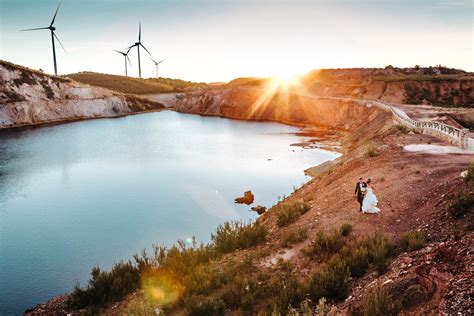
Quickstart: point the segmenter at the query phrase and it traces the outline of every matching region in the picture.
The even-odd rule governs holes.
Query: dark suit
[[[365,193],[364,191],[363,193],[362,187],[366,188],[365,187],[367,186],[365,182],[358,182],[356,185],[355,191],[354,194],[357,194],[357,200],[360,204],[360,210],[362,210],[362,205]]]

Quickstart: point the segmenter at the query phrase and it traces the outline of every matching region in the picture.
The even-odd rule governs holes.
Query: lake
[[[249,210],[250,206],[233,204],[234,198],[243,195],[244,191],[251,190],[255,196],[255,205],[272,206],[280,196],[291,194],[294,186],[299,186],[308,180],[302,170],[335,158],[340,154],[317,149],[303,149],[289,145],[304,140],[294,135],[298,128],[275,123],[244,122],[220,118],[182,114],[170,111],[164,111],[113,119],[92,120],[60,125],[0,132],[0,315],[20,314],[27,308],[73,289],[78,282],[84,286],[94,265],[108,270],[114,262],[131,258],[133,254],[154,244],[170,245],[179,239],[188,240],[194,235],[198,241],[208,242],[211,234],[219,224],[227,220],[253,220],[257,215]]]

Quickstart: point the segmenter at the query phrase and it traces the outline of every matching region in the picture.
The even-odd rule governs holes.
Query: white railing
[[[379,101],[368,101],[367,105],[374,105],[385,110],[390,111],[396,120],[401,124],[409,128],[428,134],[442,138],[462,148],[467,148],[469,139],[468,129],[460,129],[440,122],[432,121],[417,121],[410,118],[402,111],[385,102],[377,100]]]

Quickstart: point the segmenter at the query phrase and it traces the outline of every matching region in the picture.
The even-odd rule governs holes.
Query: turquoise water
[[[303,139],[292,134],[297,128],[273,123],[244,122],[219,118],[203,117],[165,111],[114,119],[101,119],[47,127],[0,132],[0,315],[21,314],[26,308],[71,290],[77,282],[84,284],[88,280],[91,267],[97,265],[108,270],[114,261],[131,258],[134,253],[155,243],[168,245],[178,240],[195,236],[200,241],[206,242],[218,224],[226,220],[256,218],[247,206],[233,204],[233,199],[250,188],[256,197],[255,204],[270,206],[276,202],[278,197],[289,193],[307,180],[303,172],[305,168],[336,158],[337,154],[317,149],[304,150],[288,146]]]

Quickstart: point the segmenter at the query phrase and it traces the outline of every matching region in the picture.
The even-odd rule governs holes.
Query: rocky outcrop
[[[254,201],[254,196],[251,191],[246,191],[242,197],[239,197],[235,199],[235,203],[240,204],[245,204],[249,205],[253,203]]]
[[[263,89],[240,86],[238,87],[209,91],[201,93],[189,93],[177,101],[175,109],[180,112],[214,116],[218,116],[244,120],[273,121],[297,125],[313,125],[336,126],[340,128],[349,128],[355,124],[360,124],[372,112],[381,110],[358,105],[351,101],[331,99],[321,99],[309,94],[305,95],[276,93],[268,97]]]
[[[43,73],[31,70],[9,63],[0,61],[0,128],[7,128],[55,122],[59,122],[83,119],[105,117],[116,117],[144,111],[157,110],[164,107],[159,103],[138,98],[134,96],[116,93],[105,89],[78,83],[69,79],[47,75]]]

